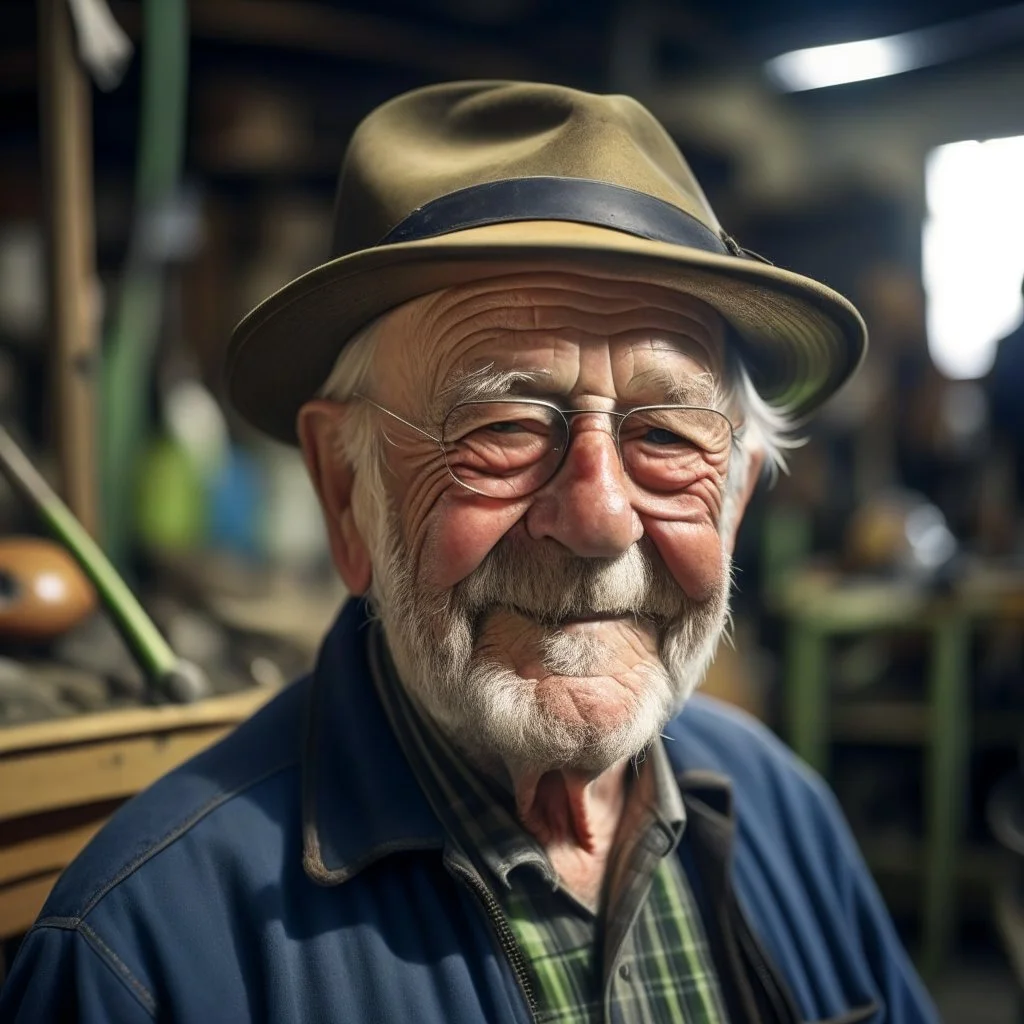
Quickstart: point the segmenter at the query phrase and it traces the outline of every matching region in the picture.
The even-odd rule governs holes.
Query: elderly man
[[[227,365],[228,390],[239,411],[268,433],[300,443],[322,506],[334,564],[354,597],[327,637],[317,667],[232,735],[127,805],[63,876],[24,945],[0,1002],[2,1021],[676,1022],[922,1022],[934,1016],[828,791],[759,725],[710,701],[693,697],[727,621],[731,547],[746,501],[763,467],[779,466],[789,430],[854,371],[865,345],[861,319],[840,295],[747,254],[720,227],[675,145],[635,101],[534,84],[464,83],[422,89],[383,105],[356,130],[341,173],[333,260],[272,295],[237,328]]]

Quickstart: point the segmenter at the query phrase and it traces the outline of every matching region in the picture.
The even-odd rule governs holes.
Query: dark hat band
[[[495,181],[464,188],[437,198],[416,209],[387,233],[377,244],[384,245],[413,241],[485,225],[521,221],[548,220],[567,221],[607,228],[650,240],[694,248],[722,255],[734,255],[721,238],[693,216],[667,202],[638,191],[604,182],[578,178],[539,176]]]

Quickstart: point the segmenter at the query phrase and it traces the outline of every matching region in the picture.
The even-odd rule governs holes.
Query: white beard
[[[722,580],[712,596],[698,603],[686,598],[654,552],[635,545],[617,559],[551,558],[550,549],[534,560],[524,549],[514,550],[501,541],[470,576],[445,593],[427,593],[417,587],[395,514],[389,509],[384,523],[378,507],[366,533],[374,570],[369,597],[382,624],[392,656],[408,695],[435,720],[451,741],[484,766],[546,770],[572,768],[597,774],[649,747],[703,679],[728,619],[729,561],[725,550]],[[553,674],[580,676],[601,674],[606,648],[593,634],[560,630],[559,620],[590,615],[634,615],[657,624],[659,662],[642,669],[643,682],[627,718],[611,729],[562,720],[536,701],[533,683],[476,651],[480,627],[489,611],[508,609],[532,618],[543,631],[540,647],[545,667]]]

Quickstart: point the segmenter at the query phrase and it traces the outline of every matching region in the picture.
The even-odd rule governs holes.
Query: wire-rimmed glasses
[[[724,478],[733,443],[734,427],[724,414],[711,408],[673,404],[641,406],[624,412],[586,409],[564,409],[543,399],[509,398],[464,401],[454,406],[445,416],[439,436],[407,420],[363,394],[353,395],[440,445],[451,477],[464,488],[483,496],[507,499],[524,498],[543,487],[561,469],[571,442],[570,418],[580,415],[612,416],[614,438],[623,469],[638,487],[649,493],[668,496],[682,492],[711,468]]]

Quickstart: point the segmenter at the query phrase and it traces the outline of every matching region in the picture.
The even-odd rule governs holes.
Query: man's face
[[[457,733],[537,732],[536,756],[588,761],[596,771],[608,759],[639,752],[698,681],[723,625],[729,576],[728,551],[720,533],[730,447],[701,459],[678,495],[654,497],[627,475],[615,444],[613,419],[602,412],[670,402],[709,406],[718,402],[723,366],[722,324],[714,312],[696,300],[637,284],[558,273],[534,273],[445,291],[408,303],[380,325],[371,389],[373,400],[433,433],[463,388],[513,371],[515,394],[547,399],[562,407],[594,411],[573,417],[569,450],[559,471],[545,486],[525,497],[496,499],[469,491],[454,480],[436,443],[377,411],[364,409],[382,435],[389,516],[359,500],[360,472],[355,477],[356,526],[369,547],[375,596],[404,681],[423,703]],[[531,757],[530,737],[518,735],[503,759]],[[487,744],[500,747],[503,735],[486,735]]]

